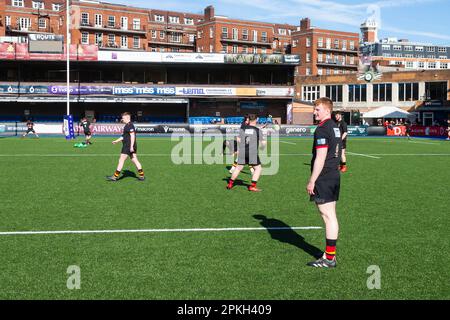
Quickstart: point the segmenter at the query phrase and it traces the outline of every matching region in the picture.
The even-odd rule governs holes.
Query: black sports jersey
[[[327,154],[324,166],[324,169],[329,169],[338,171],[339,166],[341,158],[342,148],[341,132],[335,122],[330,119],[328,119],[321,122],[317,127],[314,134],[313,153],[313,157],[311,163],[311,170],[313,170],[314,162],[316,158],[317,154],[317,149],[323,148],[327,148]]]
[[[34,123],[32,122],[28,122],[27,125],[28,129],[33,129],[34,125]]]
[[[259,144],[262,138],[262,134],[259,128],[255,127],[256,126],[247,125],[243,124],[241,127],[239,137],[240,138],[239,149],[251,150],[252,151],[257,151],[259,147]]]
[[[135,126],[133,125],[134,124],[130,122],[126,124],[123,130],[123,135],[122,133],[123,140],[123,142],[122,140],[124,146],[131,146],[131,133],[135,133]],[[135,148],[136,146],[136,140],[135,138],[134,147]]]
[[[87,120],[81,122],[81,126],[83,127],[84,132],[89,132],[90,130],[90,122]]]
[[[348,132],[348,129],[347,124],[344,120],[340,120],[342,121],[337,122],[337,124],[339,128],[341,135],[342,138],[343,134]],[[346,136],[344,140],[348,139],[347,138]]]

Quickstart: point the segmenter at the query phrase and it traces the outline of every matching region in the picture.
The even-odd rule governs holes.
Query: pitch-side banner
[[[448,135],[447,134],[446,127],[436,126],[412,126],[411,129],[411,135],[414,136],[434,136],[439,137]]]

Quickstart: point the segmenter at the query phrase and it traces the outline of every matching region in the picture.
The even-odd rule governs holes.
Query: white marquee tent
[[[369,118],[376,119],[374,118],[382,119],[380,118],[387,119],[404,119],[412,117],[415,117],[412,114],[399,108],[395,107],[382,107],[375,109],[365,113],[362,116],[362,118],[371,119]]]

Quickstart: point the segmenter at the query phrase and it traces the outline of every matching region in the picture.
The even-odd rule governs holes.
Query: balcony
[[[146,35],[147,31],[146,30],[146,26],[140,26],[139,29],[135,29],[131,24],[131,28],[126,29],[120,26],[105,25],[101,26],[86,22],[81,22],[79,29],[82,30],[88,30],[99,31],[112,32],[130,34]]]
[[[359,65],[355,64],[347,64],[340,60],[326,60],[324,61],[317,61],[317,66],[335,67],[348,68],[353,68],[357,69]]]
[[[155,45],[174,46],[180,47],[193,48],[195,47],[195,43],[193,42],[184,41],[180,42],[170,41],[159,41],[156,39],[149,39],[148,44],[150,45],[148,46]]]
[[[146,51],[146,47],[145,45],[141,45],[139,48],[131,47],[122,47],[116,43],[107,43],[103,45],[104,44],[99,43],[98,46],[99,50],[103,50],[122,51]]]
[[[358,50],[356,48],[352,49],[341,49],[333,48],[317,47],[317,51],[333,52],[338,53],[354,54],[356,55],[358,54]]]
[[[10,25],[12,26],[6,26],[5,33],[7,34],[11,34],[15,33],[20,34],[31,34],[29,33],[38,34],[53,34],[55,33],[53,28],[48,27],[44,28],[32,27],[23,27],[18,25],[14,26]]]
[[[226,34],[222,34],[221,37],[221,42],[234,43],[238,44],[253,45],[267,46],[270,47],[272,46],[272,43],[267,40],[269,39],[262,39],[255,42],[256,41],[249,40],[249,38],[240,37],[238,38],[231,38],[227,35]]]

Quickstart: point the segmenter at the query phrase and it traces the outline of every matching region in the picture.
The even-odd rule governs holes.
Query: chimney
[[[214,6],[210,5],[211,6],[206,7],[204,11],[205,19],[205,21],[210,21],[213,17],[214,19],[215,13],[215,11]]]
[[[310,29],[311,27],[311,22],[309,18],[305,18],[300,21],[300,31],[305,31]]]

